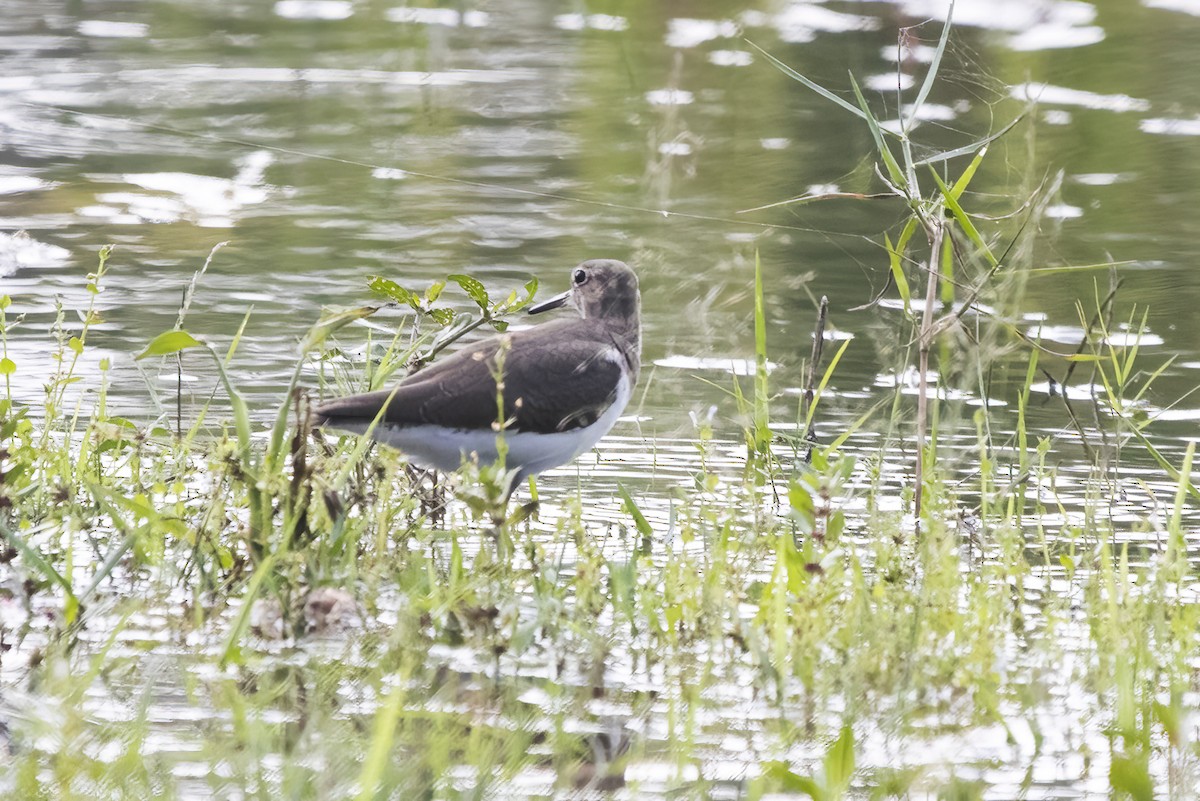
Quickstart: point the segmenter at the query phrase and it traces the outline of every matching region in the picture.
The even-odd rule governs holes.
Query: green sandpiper
[[[336,399],[315,408],[316,425],[372,436],[375,440],[401,449],[415,465],[451,472],[468,459],[491,465],[498,460],[497,436],[503,436],[506,444],[505,468],[510,471],[509,492],[528,476],[565,464],[592,448],[611,429],[627,405],[639,375],[641,351],[640,300],[637,275],[623,262],[606,259],[584,261],[572,271],[569,291],[527,308],[530,315],[570,305],[579,312],[581,318],[556,321],[525,330],[494,336],[463,349],[412,374],[393,388]],[[502,399],[504,421],[500,421],[498,397]]]

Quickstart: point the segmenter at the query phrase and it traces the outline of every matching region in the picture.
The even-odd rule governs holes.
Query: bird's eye
[[[577,269],[573,274],[573,281],[576,286],[584,285],[588,278],[588,273],[582,269]]]

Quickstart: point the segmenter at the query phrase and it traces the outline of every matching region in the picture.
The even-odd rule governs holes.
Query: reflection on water
[[[694,489],[698,474],[714,474],[713,498],[740,475],[746,456],[732,387],[754,373],[752,275],[756,249],[766,274],[770,367],[777,419],[795,420],[817,297],[828,295],[837,336],[853,338],[819,411],[817,436],[830,442],[880,399],[918,392],[913,369],[898,370],[896,326],[907,305],[893,293],[858,311],[886,285],[887,256],[873,243],[903,215],[898,207],[831,198],[805,205],[771,206],[789,198],[876,190],[861,159],[871,148],[858,122],[776,71],[745,39],[830,86],[844,88],[846,69],[861,77],[886,121],[905,113],[933,56],[935,30],[902,28],[945,16],[946,3],[926,0],[832,7],[803,1],[702,4],[677,17],[654,5],[565,9],[523,0],[440,8],[327,0],[203,3],[0,2],[0,290],[27,319],[8,339],[18,399],[40,402],[56,296],[70,309],[83,307],[85,276],[104,242],[117,245],[82,373],[93,388],[106,358],[110,408],[142,421],[171,418],[178,386],[190,415],[211,396],[217,377],[200,357],[138,370],[131,357],[175,321],[183,289],[217,242],[228,241],[199,285],[187,326],[223,349],[252,309],[232,372],[262,420],[268,419],[296,359],[296,344],[324,307],[363,305],[369,275],[385,274],[414,289],[463,271],[506,293],[536,275],[547,293],[563,289],[570,264],[605,255],[634,263],[644,286],[646,371],[627,418],[600,451],[543,478],[544,521],[577,498],[608,549],[629,551],[617,482],[640,487],[640,508],[667,547],[677,547],[678,488]],[[1038,102],[1029,123],[995,144],[973,185],[977,206],[1000,215],[1047,171],[1068,176],[1046,214],[1035,267],[1131,260],[1118,298],[1121,321],[1137,303],[1138,317],[1108,333],[1107,344],[1138,347],[1149,371],[1175,355],[1146,406],[1159,421],[1148,433],[1173,460],[1193,432],[1198,401],[1182,397],[1196,384],[1200,158],[1200,94],[1196,88],[1200,11],[1186,0],[1099,3],[959,0],[948,64],[955,75],[921,107],[922,131],[935,146],[959,146]],[[868,735],[863,759],[876,766],[936,763],[953,753],[1002,798],[1036,789],[1044,797],[1064,797],[1084,770],[1078,753],[1106,751],[1099,728],[1067,733],[1047,724],[946,735],[932,719],[918,747]],[[182,786],[208,791],[197,739],[182,723],[215,723],[218,711],[199,708],[179,693],[181,669],[213,683],[215,642],[175,642],[163,616],[124,621],[119,644],[133,654],[154,644],[165,665],[155,680],[149,753],[168,754]],[[1040,364],[1060,377],[1088,318],[1108,286],[1104,270],[1031,277],[1020,312],[1023,332],[1065,352]],[[758,736],[773,711],[741,690],[737,671],[710,688],[704,759],[686,769],[731,785],[764,755]],[[633,736],[665,744],[663,701],[644,702],[660,684],[619,652],[612,658],[611,693],[569,724],[594,733],[597,753]],[[944,369],[951,418],[967,420],[963,440],[947,432],[943,453],[969,465],[979,457],[970,413],[986,402],[998,437],[1014,426],[1026,351],[1007,349],[989,366],[988,383]],[[1133,467],[1113,473],[1112,515],[1129,543],[1156,548],[1136,526],[1173,487],[1141,484]],[[894,450],[902,434],[866,425],[846,446],[873,466],[899,511],[910,458]],[[1066,459],[1078,459],[1078,435],[1057,400],[1065,388],[1040,379],[1033,386],[1028,425]],[[1087,476],[1064,466],[1058,485],[1030,487],[1030,496],[1057,507],[1044,522],[1073,537]],[[625,779],[654,794],[677,784],[679,765],[648,759],[625,768]],[[1036,710],[1048,720],[1068,705],[1086,706],[1066,664],[1056,694]],[[556,774],[534,767],[509,780],[519,796],[551,793]],[[488,670],[474,650],[438,654],[454,671]],[[97,694],[88,712],[116,723],[127,712],[113,697]],[[1103,394],[1081,371],[1065,393],[1082,404]],[[552,703],[532,680],[523,700],[544,714]],[[280,664],[309,659],[302,646],[277,649]],[[710,422],[718,435],[700,451],[696,421]]]

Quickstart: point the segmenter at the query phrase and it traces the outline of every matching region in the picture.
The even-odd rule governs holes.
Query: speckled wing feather
[[[613,402],[621,378],[623,355],[603,325],[584,319],[545,324],[513,338],[504,358],[504,395],[505,419],[510,420],[509,431],[545,433],[565,431],[590,424]],[[460,429],[488,428],[498,420],[497,389],[494,374],[502,337],[493,337],[441,360],[404,380],[398,387],[334,401],[315,410],[321,424],[337,425],[338,419],[371,420],[386,403],[387,407],[381,422],[403,426],[430,424]]]

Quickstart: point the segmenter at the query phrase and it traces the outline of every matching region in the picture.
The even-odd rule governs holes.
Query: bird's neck
[[[639,310],[635,309],[632,314],[618,318],[610,318],[606,324],[614,342],[621,351],[626,360],[635,381],[640,367],[642,347],[640,317]]]

